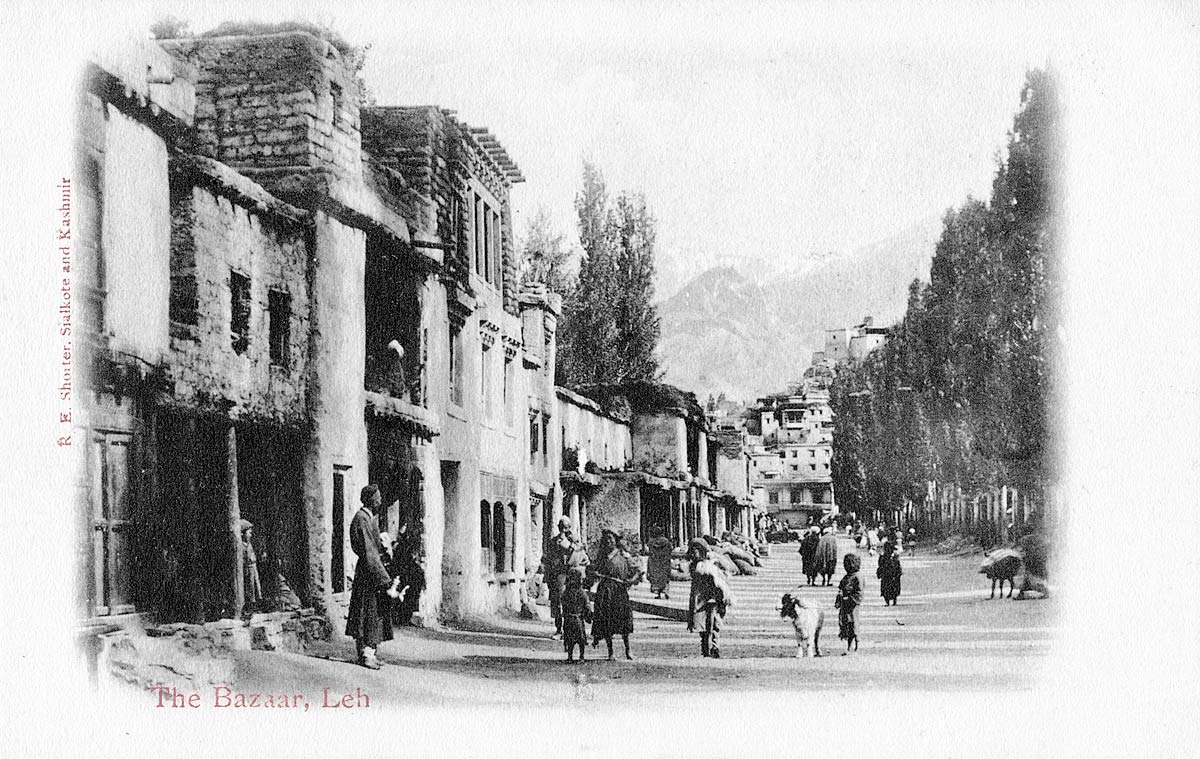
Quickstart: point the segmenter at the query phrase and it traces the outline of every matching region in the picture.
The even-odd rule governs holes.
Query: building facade
[[[81,274],[77,364],[88,393],[74,422],[81,455],[77,491],[81,618],[102,623],[133,612],[164,621],[213,621],[250,612],[243,593],[239,524],[250,520],[268,609],[295,597],[341,628],[354,564],[347,531],[363,485],[377,483],[385,496],[380,527],[419,546],[428,580],[418,619],[454,619],[519,608],[526,571],[540,556],[544,526],[560,512],[558,399],[553,384],[558,296],[541,290],[520,290],[508,198],[523,176],[493,135],[440,108],[359,108],[354,70],[337,44],[299,32],[139,42],[89,63],[78,105],[76,267]]]
[[[831,471],[833,420],[827,388],[820,379],[808,379],[786,393],[761,398],[754,410],[755,434],[748,436],[749,478],[754,500],[759,507],[780,521],[795,526],[804,526],[835,511]]]

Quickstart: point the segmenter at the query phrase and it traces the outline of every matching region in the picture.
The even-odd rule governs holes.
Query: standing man
[[[573,536],[573,526],[570,518],[564,516],[558,520],[558,532],[551,540],[549,548],[543,561],[550,592],[550,606],[556,629],[553,637],[558,638],[562,636],[562,600],[566,587],[567,573],[573,571],[582,574],[588,563],[588,558],[583,547]]]
[[[376,516],[382,501],[379,487],[371,483],[362,489],[360,495],[362,506],[355,514],[350,525],[350,538],[351,548],[357,556],[346,629],[346,634],[356,639],[357,663],[371,669],[380,669],[380,663],[376,657],[376,650],[382,641],[392,639],[393,635],[389,611],[390,603],[389,595],[396,595],[396,585],[386,569],[382,559],[385,549],[381,539]]]

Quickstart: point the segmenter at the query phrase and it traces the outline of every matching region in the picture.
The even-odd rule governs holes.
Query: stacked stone
[[[356,80],[333,46],[303,31],[267,35],[185,39],[163,41],[163,48],[199,69],[196,91],[196,126],[199,152],[236,167],[273,168],[302,166],[328,168],[353,175],[361,173]]]

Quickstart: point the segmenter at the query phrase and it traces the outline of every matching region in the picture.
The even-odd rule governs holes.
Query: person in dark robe
[[[393,602],[392,622],[396,625],[409,625],[413,615],[419,608],[420,597],[426,586],[425,576],[421,561],[420,536],[405,523],[401,526],[393,552],[391,571],[398,581],[397,585],[403,594],[402,598]]]
[[[885,601],[885,605],[895,605],[900,594],[902,569],[899,555],[896,554],[894,544],[889,541],[884,544],[883,549],[878,561],[877,576],[880,581],[880,592]]]
[[[373,669],[381,668],[375,652],[382,641],[392,639],[389,592],[399,595],[394,582],[383,562],[386,549],[381,539],[376,515],[382,501],[378,485],[366,485],[360,493],[361,507],[353,516],[350,527],[351,548],[357,556],[347,619],[346,634],[356,640],[357,661],[360,665]]]
[[[647,545],[648,549],[647,572],[651,592],[655,593],[656,598],[669,597],[669,588],[671,576],[672,544],[665,536],[663,526],[657,525],[652,528],[650,540]]]
[[[836,573],[838,552],[836,534],[830,526],[823,529],[816,548],[815,559],[817,573],[822,576],[822,585],[826,586],[832,584],[832,577]]]
[[[849,653],[853,643],[854,651],[858,650],[857,629],[859,616],[858,611],[862,601],[862,584],[858,573],[861,567],[861,562],[857,554],[849,553],[844,558],[845,575],[839,583],[835,606],[839,611],[839,638],[847,641],[847,649],[843,656]]]
[[[604,530],[596,558],[590,565],[591,577],[598,582],[594,603],[594,618],[592,626],[593,646],[598,646],[600,640],[606,640],[609,661],[613,659],[613,636],[620,635],[624,645],[625,658],[631,660],[630,637],[633,631],[632,609],[628,594],[628,587],[636,581],[638,570],[618,547],[616,534],[610,530]]]
[[[563,644],[568,656],[567,661],[574,662],[574,648],[579,647],[579,662],[584,661],[587,642],[585,623],[593,620],[591,604],[586,593],[582,588],[582,572],[571,570],[567,575],[565,591],[562,598],[563,632]]]
[[[710,560],[709,546],[703,539],[692,539],[689,544],[687,555],[691,580],[689,599],[688,631],[700,633],[702,657],[720,658],[719,634],[728,605],[732,602],[731,593],[724,571]]]
[[[808,585],[814,585],[816,576],[818,572],[816,560],[816,555],[819,539],[818,528],[812,527],[807,532],[801,542],[799,550],[802,560],[803,572],[807,578]]]

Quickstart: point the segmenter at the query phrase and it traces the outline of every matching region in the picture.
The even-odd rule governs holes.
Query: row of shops
[[[315,609],[340,630],[355,565],[347,532],[363,486],[376,483],[384,494],[380,528],[417,546],[427,579],[416,620],[452,620],[517,610],[558,517],[571,516],[590,545],[608,528],[638,546],[656,524],[680,545],[700,534],[753,530],[745,478],[743,463],[725,467],[692,395],[659,385],[564,389],[553,385],[559,296],[519,278],[509,200],[523,174],[493,134],[437,107],[359,107],[354,69],[337,43],[300,32],[135,42],[91,58],[79,97],[73,264],[76,275],[76,371],[84,388],[75,417],[79,618],[102,628],[131,614],[163,622],[210,622],[293,605]],[[250,523],[263,600],[245,597],[244,524]]]

